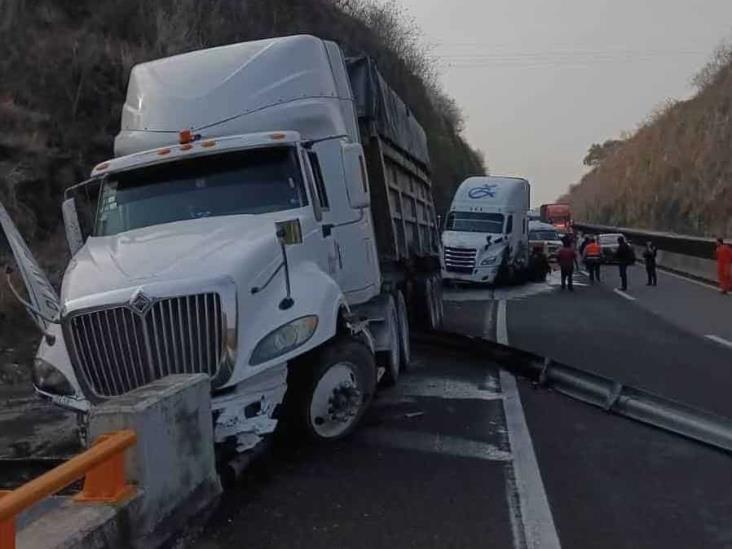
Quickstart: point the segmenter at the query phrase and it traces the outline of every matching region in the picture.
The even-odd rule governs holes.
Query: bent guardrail
[[[493,361],[516,375],[529,379],[544,387],[551,388],[562,394],[603,409],[608,412],[635,420],[728,452],[732,452],[732,420],[632,386],[620,383],[616,380],[526,351],[503,345],[485,339],[444,332],[416,335],[418,341],[426,345],[437,345],[458,350]]]

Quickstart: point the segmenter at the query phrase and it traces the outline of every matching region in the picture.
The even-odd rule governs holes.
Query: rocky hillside
[[[0,0],[0,197],[35,250],[40,250],[41,261],[58,280],[67,260],[60,227],[60,198],[65,187],[86,178],[92,166],[111,155],[130,67],[139,62],[201,48],[280,35],[308,33],[339,42],[349,56],[364,53],[374,56],[384,76],[406,101],[428,133],[438,206],[445,207],[455,187],[465,176],[484,172],[482,158],[461,138],[462,121],[456,105],[438,87],[431,66],[423,54],[416,31],[395,5],[374,5],[364,0],[89,0],[62,2],[55,0]],[[0,286],[0,354],[27,329],[2,282]],[[0,242],[0,265],[4,248]]]
[[[671,102],[651,115],[635,134],[624,140],[611,140],[591,148],[584,163],[595,167],[563,198],[573,204],[575,219],[603,224],[674,231],[680,233],[709,236],[720,235],[732,236],[732,48],[722,48],[694,80],[699,92],[692,98],[682,102]]]

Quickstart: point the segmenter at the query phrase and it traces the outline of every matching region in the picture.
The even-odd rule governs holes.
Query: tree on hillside
[[[596,167],[615,150],[624,142],[621,140],[614,140],[610,139],[601,144],[597,143],[592,144],[588,150],[587,154],[583,160],[583,165],[591,167]]]

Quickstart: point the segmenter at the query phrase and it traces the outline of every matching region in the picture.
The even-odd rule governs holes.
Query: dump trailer
[[[44,334],[34,364],[34,381],[38,394],[78,413],[82,422],[91,407],[172,373],[206,373],[211,380],[215,443],[238,455],[256,446],[286,417],[313,439],[330,440],[349,435],[365,412],[379,381],[394,384],[409,359],[410,318],[420,319],[432,330],[441,323],[439,245],[425,132],[368,58],[345,60],[338,45],[312,36],[290,36],[201,50],[137,65],[132,69],[113,158],[97,164],[88,180],[69,189],[62,210],[72,256],[58,296],[0,205],[0,218],[28,291],[26,307]],[[97,196],[93,221],[80,214],[80,196]]]

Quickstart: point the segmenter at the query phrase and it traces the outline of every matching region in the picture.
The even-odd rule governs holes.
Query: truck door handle
[[[333,224],[323,224],[322,227],[322,232],[323,238],[326,238],[332,235]]]

